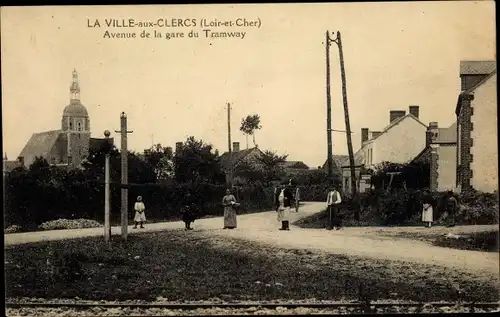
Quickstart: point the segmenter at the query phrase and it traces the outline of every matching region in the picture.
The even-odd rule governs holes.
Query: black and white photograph
[[[495,1],[395,1],[379,2],[45,6],[2,6],[0,10],[5,316],[141,316],[480,313],[500,311],[497,87]]]

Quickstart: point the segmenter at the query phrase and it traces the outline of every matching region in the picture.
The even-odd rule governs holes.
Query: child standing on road
[[[143,224],[146,220],[145,213],[145,206],[143,202],[142,201],[142,197],[138,196],[136,202],[134,206],[135,214],[134,220],[135,224],[134,229],[137,229],[137,226],[140,222],[140,228],[144,228]]]

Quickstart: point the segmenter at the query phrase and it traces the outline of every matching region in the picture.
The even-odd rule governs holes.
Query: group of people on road
[[[280,230],[290,231],[290,215],[294,206],[298,213],[300,201],[300,189],[297,187],[294,195],[292,192],[292,183],[291,180],[287,184],[276,186],[274,193],[274,203],[277,214],[277,221],[282,223]],[[332,185],[329,189],[326,200],[327,214],[326,229],[331,230],[335,229],[339,231],[342,227],[342,220],[340,214],[340,209],[342,206],[342,197],[337,187]],[[225,195],[222,200],[222,206],[224,209],[224,218],[223,229],[233,229],[237,228],[237,210],[240,205],[232,193],[228,188]],[[199,217],[199,210],[191,194],[187,193],[185,202],[181,208],[182,220],[185,224],[185,230],[193,230],[191,224]],[[455,225],[455,217],[458,207],[458,203],[452,191],[446,193],[445,202],[445,211],[440,219],[446,226],[451,227]],[[425,227],[430,228],[434,221],[433,199],[431,193],[426,191],[422,198],[422,221]],[[141,196],[138,196],[134,208],[135,213],[134,222],[135,223],[134,230],[139,224],[142,229],[146,221],[145,212],[145,206]]]
[[[448,191],[444,199],[444,212],[438,220],[447,227],[451,227],[455,226],[455,221],[458,210],[458,202],[454,195],[453,191]],[[423,196],[422,201],[422,221],[424,224],[424,226],[430,228],[434,222],[434,210],[433,208],[434,200],[430,192],[426,191]]]

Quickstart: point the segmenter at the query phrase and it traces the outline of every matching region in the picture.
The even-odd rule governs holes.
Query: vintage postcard
[[[491,1],[406,2],[257,4],[1,7],[1,51],[6,315],[52,316],[271,314],[325,314],[451,312],[489,312],[499,310],[497,81],[495,3]]]

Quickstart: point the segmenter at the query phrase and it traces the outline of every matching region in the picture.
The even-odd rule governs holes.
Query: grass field
[[[456,299],[481,301],[498,300],[498,285],[491,281],[478,279],[467,274],[439,267],[350,257],[300,250],[284,250],[229,238],[207,236],[201,232],[170,231],[129,236],[129,242],[114,241],[111,247],[105,246],[101,238],[93,238],[40,243],[5,248],[6,297],[75,298],[94,300],[120,300],[133,299],[153,300],[160,296],[172,300],[204,300],[217,299],[227,301],[285,299],[326,299],[331,300],[368,298],[372,300],[383,299],[402,299],[426,301],[452,300]]]

